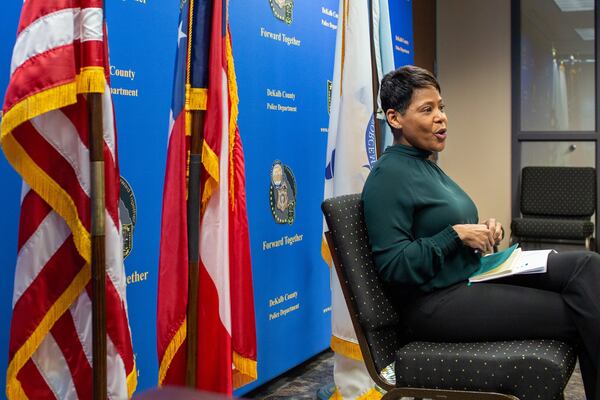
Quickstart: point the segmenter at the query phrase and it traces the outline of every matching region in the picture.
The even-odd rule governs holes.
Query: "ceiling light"
[[[595,35],[594,28],[575,28],[575,30],[584,41],[592,41],[595,39]]]
[[[553,0],[561,10],[561,11],[566,12],[587,11],[594,10],[594,0]]]

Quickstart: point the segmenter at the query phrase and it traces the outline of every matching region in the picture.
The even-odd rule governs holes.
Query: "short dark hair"
[[[429,87],[435,87],[441,94],[441,90],[437,79],[430,72],[425,69],[412,65],[408,65],[400,68],[385,75],[381,81],[380,96],[382,109],[385,113],[388,109],[393,109],[403,114],[407,109],[410,104],[414,90]]]

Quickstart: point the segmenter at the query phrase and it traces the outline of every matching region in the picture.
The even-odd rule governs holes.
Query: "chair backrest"
[[[522,169],[521,184],[521,213],[525,216],[554,217],[561,218],[577,218],[581,219],[588,218],[594,213],[596,204],[596,174],[594,168],[584,167],[526,167]]]
[[[371,358],[378,376],[381,370],[393,362],[396,350],[400,348],[399,330],[400,318],[393,306],[389,296],[377,273],[373,260],[370,244],[364,220],[363,207],[360,193],[327,199],[321,205],[329,230],[328,241],[340,283],[352,320],[367,368]]]

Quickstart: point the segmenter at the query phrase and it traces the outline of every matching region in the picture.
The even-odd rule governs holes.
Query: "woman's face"
[[[394,110],[387,110],[386,115],[391,126],[401,131],[402,135],[398,143],[418,148],[427,151],[438,152],[442,151],[445,147],[447,124],[447,117],[444,111],[444,107],[442,99],[437,89],[433,87],[427,87],[414,90],[410,104],[404,114]]]

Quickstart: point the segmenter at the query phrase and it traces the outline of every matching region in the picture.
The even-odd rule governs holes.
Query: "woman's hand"
[[[497,222],[495,218],[491,218],[489,219],[484,221],[483,224],[485,224],[492,233],[493,234],[494,242],[497,245],[503,238],[504,234],[501,223]]]
[[[486,224],[459,224],[452,227],[457,233],[461,241],[467,246],[485,253],[486,252],[492,251],[495,241],[493,232],[488,227]]]

